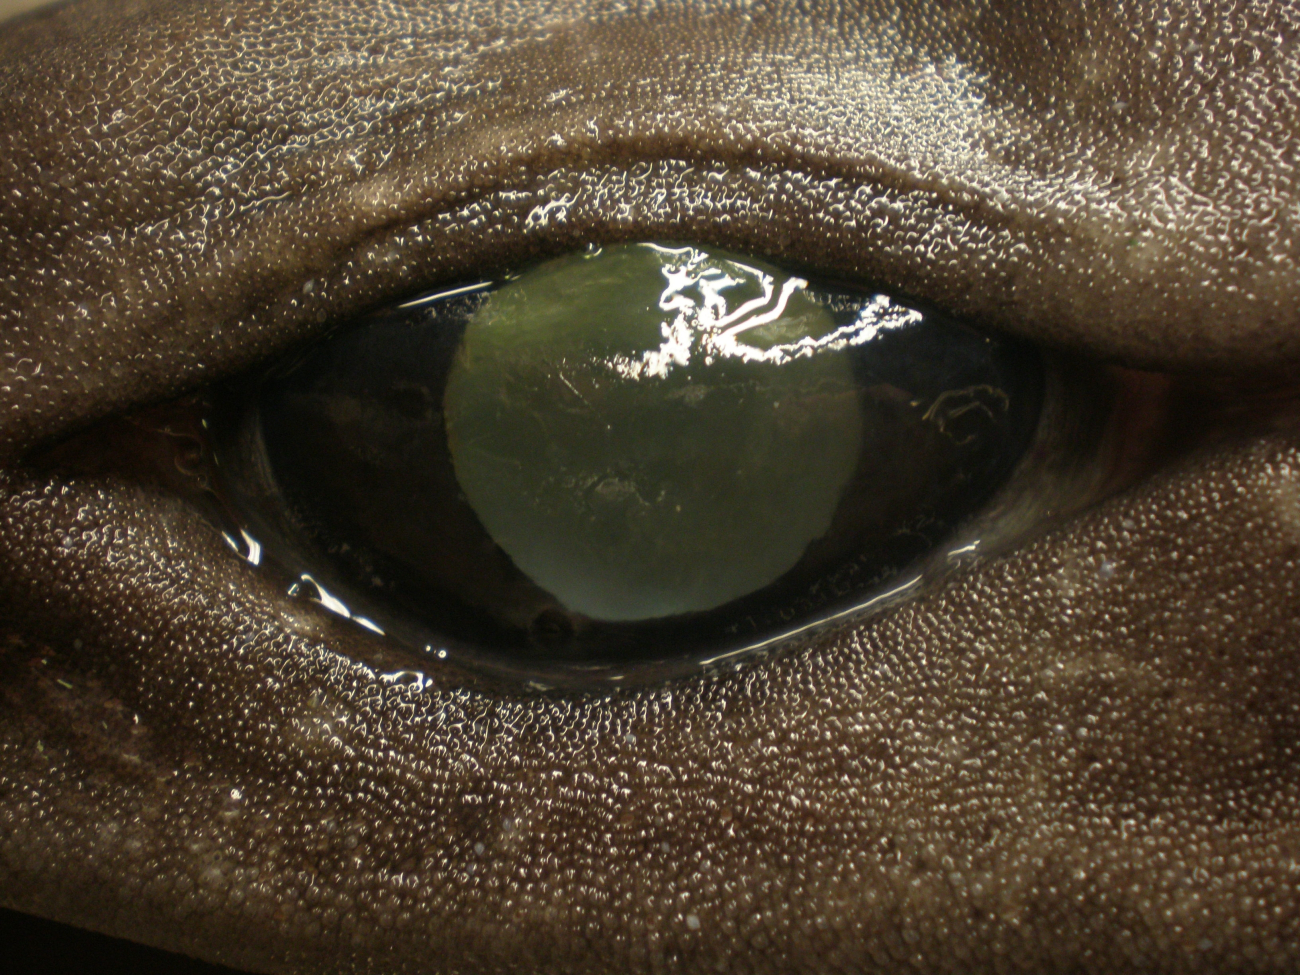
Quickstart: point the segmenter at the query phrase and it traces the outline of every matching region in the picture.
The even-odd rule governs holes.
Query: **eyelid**
[[[0,387],[0,406],[36,388],[41,407],[9,411],[0,432],[13,451],[114,410],[158,398],[237,369],[363,307],[456,277],[475,276],[522,259],[585,244],[647,235],[698,237],[702,242],[789,259],[833,275],[882,281],[960,313],[991,299],[1006,308],[1005,298],[993,296],[1007,268],[990,273],[986,256],[1012,248],[1009,232],[978,229],[959,211],[877,187],[865,196],[860,187],[798,173],[667,162],[639,164],[634,173],[615,165],[525,178],[519,188],[490,194],[415,223],[332,253],[323,240],[345,241],[337,227],[307,245],[315,260],[341,262],[335,270],[286,271],[283,255],[271,257],[289,231],[270,217],[253,233],[259,245],[241,244],[248,258],[277,268],[270,282],[263,273],[240,282],[238,272],[206,270],[195,276],[225,298],[190,305],[194,295],[173,295],[160,308],[172,321],[162,328],[152,317],[118,316],[111,328],[85,338],[80,314],[74,317],[71,334],[23,329],[7,337],[10,383]],[[913,228],[922,224],[934,261],[914,262]],[[847,227],[891,224],[899,225],[874,243]],[[318,231],[311,219],[302,218],[298,238]],[[38,345],[20,358],[14,346]],[[112,310],[114,299],[100,303],[105,315]],[[1012,319],[1024,331],[1034,331],[1022,320]],[[231,308],[245,309],[230,322]]]
[[[1251,368],[1300,356],[1294,261],[1280,250],[1292,218],[1269,194],[1280,175],[1263,163],[1258,186],[1232,183],[1189,226],[1165,227],[1162,200],[1183,195],[1184,155],[1170,151],[1155,166],[1085,103],[1072,124],[1044,143],[1039,128],[1062,118],[1025,108],[1015,74],[1000,75],[993,57],[933,73],[900,71],[885,57],[892,35],[868,23],[793,25],[787,43],[818,52],[786,79],[807,97],[767,101],[745,95],[771,68],[746,48],[739,13],[661,15],[653,21],[530,21],[500,49],[476,50],[477,28],[462,35],[456,68],[416,75],[415,99],[446,95],[451,101],[418,123],[400,112],[356,138],[328,143],[329,128],[314,130],[297,85],[325,79],[365,95],[388,68],[364,58],[278,74],[264,124],[250,128],[202,99],[177,106],[215,142],[242,133],[214,172],[220,176],[138,204],[113,196],[120,181],[90,179],[120,152],[169,154],[181,150],[144,77],[133,79],[141,95],[118,125],[149,145],[104,139],[105,157],[50,156],[47,147],[68,134],[30,117],[11,122],[10,168],[0,176],[4,224],[24,231],[6,262],[31,287],[0,313],[18,326],[0,332],[0,450],[10,454],[109,412],[162,398],[229,372],[322,326],[429,284],[589,242],[652,236],[690,238],[879,283],[983,322],[1057,344],[1151,367]],[[598,85],[628,46],[628,30],[668,57],[646,60],[645,85],[611,103]],[[1247,99],[1254,83],[1286,93],[1276,82],[1296,67],[1279,49],[1216,89],[1222,101]],[[1225,219],[1264,210],[1281,213],[1246,251],[1228,261],[1215,241]],[[76,193],[90,212],[70,222],[61,208],[13,202],[38,160],[51,193]],[[946,106],[930,132],[884,124],[890,104],[928,95]],[[1231,168],[1241,134],[1232,120],[1199,119],[1196,130],[1226,141],[1213,163]],[[686,69],[683,52],[737,37],[706,76]],[[44,59],[18,60],[10,83],[41,90]],[[217,44],[274,45],[249,24],[218,35]],[[1095,153],[1071,153],[1072,142],[1095,137],[1105,149],[1105,173],[1090,170]],[[323,112],[346,135],[348,114],[371,103],[361,96]],[[538,90],[569,91],[548,108],[522,112]],[[1125,83],[1147,85],[1154,105],[1162,78],[1133,68]],[[581,70],[555,54],[567,45],[589,52]],[[326,148],[293,150],[303,128]],[[1267,115],[1276,129],[1292,106],[1286,98]],[[198,76],[224,79],[222,66]],[[1215,177],[1196,169],[1196,186]]]

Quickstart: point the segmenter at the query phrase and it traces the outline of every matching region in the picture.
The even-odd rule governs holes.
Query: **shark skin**
[[[87,0],[20,15],[0,38],[0,905],[248,972],[314,973],[1290,972],[1300,965],[1300,433],[1294,405],[1300,349],[1300,11],[1289,2],[604,2],[236,0],[229,3]],[[874,281],[1101,368],[1141,370],[1182,391],[1161,421],[1186,448],[1154,453],[1140,474],[880,614],[843,623],[736,669],[614,691],[542,694],[483,684],[434,661],[417,682],[391,680],[391,654],[371,635],[293,598],[235,554],[185,496],[120,474],[60,474],[32,458],[89,428],[250,369],[371,307],[587,244],[646,239],[694,240],[839,278]]]

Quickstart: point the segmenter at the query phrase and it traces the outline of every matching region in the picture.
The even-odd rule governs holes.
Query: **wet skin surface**
[[[1287,4],[940,4],[741,7],[461,4],[80,4],[6,30],[0,49],[0,597],[4,622],[0,719],[0,887],[6,905],[255,972],[1293,971],[1300,961],[1300,685],[1300,452],[1291,411],[1224,413],[1215,434],[1127,489],[898,608],[735,672],[600,696],[541,696],[468,688],[462,675],[428,666],[429,687],[384,683],[377,642],[285,595],[238,559],[182,498],[121,478],[38,474],[24,458],[99,419],[172,396],[254,364],[350,314],[421,288],[600,240],[686,238],[890,285],[986,323],[1109,361],[1196,375],[1205,388],[1245,390],[1292,375],[1300,352],[1300,230],[1295,177],[1300,26]]]

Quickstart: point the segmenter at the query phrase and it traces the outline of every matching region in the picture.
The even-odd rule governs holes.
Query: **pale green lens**
[[[799,279],[751,260],[697,248],[635,243],[549,261],[504,284],[473,314],[447,381],[444,406],[451,454],[458,482],[485,529],[521,571],[571,610],[606,622],[640,620],[708,610],[764,588],[797,564],[810,543],[825,534],[860,458],[863,420],[850,357],[829,313],[808,298]]]

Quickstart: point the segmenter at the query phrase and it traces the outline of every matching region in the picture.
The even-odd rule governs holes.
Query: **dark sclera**
[[[1041,361],[1033,349],[878,292],[801,280],[756,260],[690,246],[624,245],[558,259],[510,278],[382,311],[269,371],[252,389],[224,406],[225,422],[257,446],[259,486],[231,492],[255,509],[250,520],[323,575],[388,631],[497,666],[529,671],[699,658],[754,643],[868,598],[947,538],[1003,484],[1032,439],[1044,391]],[[696,303],[649,309],[629,280],[620,299],[640,310],[642,335],[631,338],[592,294],[621,275],[647,282],[657,273]],[[674,316],[704,335],[746,303],[753,321],[745,363],[708,340],[664,358]],[[757,469],[737,471],[717,433],[743,428],[764,448],[736,452]],[[622,575],[620,566],[657,534],[671,537],[683,505],[702,505],[696,518]],[[783,287],[799,304],[796,325],[761,325]],[[625,495],[635,487],[665,503],[594,509],[590,498]],[[691,261],[723,291],[681,286],[680,272]],[[576,311],[536,325],[567,292]],[[584,396],[581,416],[556,392],[576,385]],[[736,545],[749,572],[722,573]],[[649,510],[642,532],[615,522]],[[706,409],[711,395],[726,417],[711,428]],[[809,499],[802,514],[786,517],[775,507]],[[626,540],[627,551],[602,554],[604,539]],[[687,556],[717,564],[676,571]],[[755,537],[785,548],[769,559]],[[548,567],[545,546],[560,545],[560,556]],[[574,317],[600,323],[599,338]],[[763,395],[799,403],[773,408]],[[531,327],[544,330],[530,342],[519,338]],[[602,518],[589,539],[573,537]],[[523,470],[514,481],[494,471]],[[725,521],[702,542],[702,529]],[[576,493],[566,509],[566,484]]]

